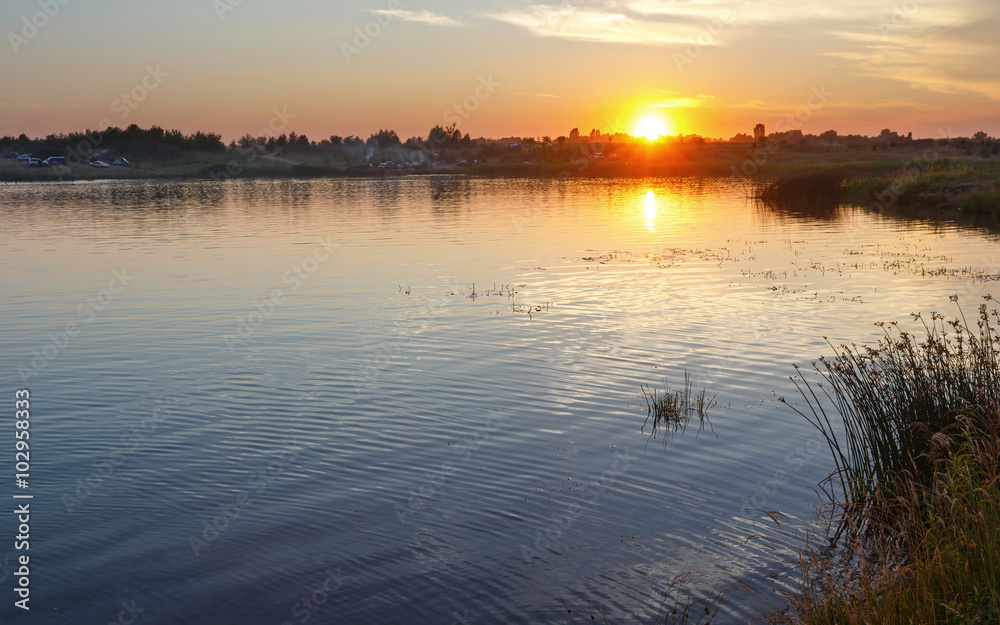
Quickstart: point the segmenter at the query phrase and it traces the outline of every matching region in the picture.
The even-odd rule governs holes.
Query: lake
[[[816,431],[779,398],[803,408],[790,377],[839,343],[875,341],[880,320],[912,325],[911,311],[958,313],[952,294],[969,314],[988,292],[1000,295],[997,234],[955,224],[893,218],[860,208],[774,210],[758,205],[731,179],[503,180],[406,176],[395,180],[144,181],[0,186],[2,295],[0,371],[10,412],[19,388],[31,391],[31,469],[27,488],[16,488],[13,462],[7,465],[10,494],[31,494],[30,551],[15,551],[16,515],[0,519],[4,621],[14,615],[16,557],[29,553],[32,623],[213,624],[274,623],[562,623],[599,608],[615,623],[632,623],[656,608],[674,576],[699,571],[695,595],[732,583],[731,574],[758,585],[766,574],[791,575],[798,538],[777,528],[760,510],[780,510],[801,525],[821,502],[814,490],[833,464]],[[651,436],[641,387],[680,389],[686,376],[715,400],[705,426]],[[742,622],[754,611],[750,597],[731,592],[714,622]],[[13,454],[14,429],[9,419],[4,443]]]

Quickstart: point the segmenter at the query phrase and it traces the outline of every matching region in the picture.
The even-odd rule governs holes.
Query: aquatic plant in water
[[[693,385],[689,372],[685,371],[685,383],[681,390],[672,391],[664,378],[664,391],[659,391],[648,384],[640,385],[641,393],[647,405],[647,417],[641,429],[642,432],[652,418],[652,427],[651,436],[655,438],[658,430],[665,429],[672,432],[683,431],[693,417],[697,417],[699,422],[699,430],[703,430],[706,423],[712,428],[707,416],[708,409],[716,405],[715,396],[708,398],[706,388],[696,395],[693,390]]]

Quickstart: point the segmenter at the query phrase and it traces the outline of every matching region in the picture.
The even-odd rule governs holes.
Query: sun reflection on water
[[[645,207],[646,225],[650,232],[655,232],[655,223],[657,210],[655,192],[651,189],[647,191],[645,198]]]

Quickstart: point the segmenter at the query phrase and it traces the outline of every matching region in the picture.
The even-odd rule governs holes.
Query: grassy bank
[[[961,160],[937,159],[929,162],[911,161],[900,163],[838,163],[825,166],[772,168],[767,177],[755,179],[753,193],[757,198],[778,206],[798,203],[851,202],[883,211],[895,208],[920,208],[982,213],[1000,219],[1000,160]]]
[[[948,208],[967,211],[990,213],[1000,217],[1000,163],[994,160],[957,162],[941,159],[923,166],[911,165],[887,175],[875,176],[868,175],[851,178],[844,186],[845,194],[848,199],[862,202],[871,201],[877,206],[887,207],[895,202],[903,206],[919,206]]]
[[[983,303],[972,326],[962,316],[949,320],[935,314],[923,324],[926,334],[921,338],[899,330],[895,324],[885,325],[886,337],[875,347],[842,346],[831,359],[822,360],[815,371],[825,380],[822,385],[803,382],[800,388],[809,406],[804,416],[824,435],[838,467],[826,485],[834,506],[826,510],[834,531],[835,546],[802,553],[802,583],[787,607],[763,615],[766,622],[804,624],[903,623],[996,623],[1000,617],[1000,332],[1000,311]],[[839,413],[841,423],[830,414],[831,408]]]

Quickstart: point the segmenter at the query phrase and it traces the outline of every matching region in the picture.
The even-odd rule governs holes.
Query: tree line
[[[81,160],[100,152],[111,151],[132,156],[164,158],[179,156],[185,152],[223,152],[227,148],[220,134],[200,131],[186,135],[178,130],[167,130],[155,125],[146,130],[133,123],[126,128],[110,127],[100,130],[89,130],[64,134],[50,134],[43,138],[30,139],[24,132],[18,136],[0,136],[0,150],[31,154],[38,157],[63,156]]]

